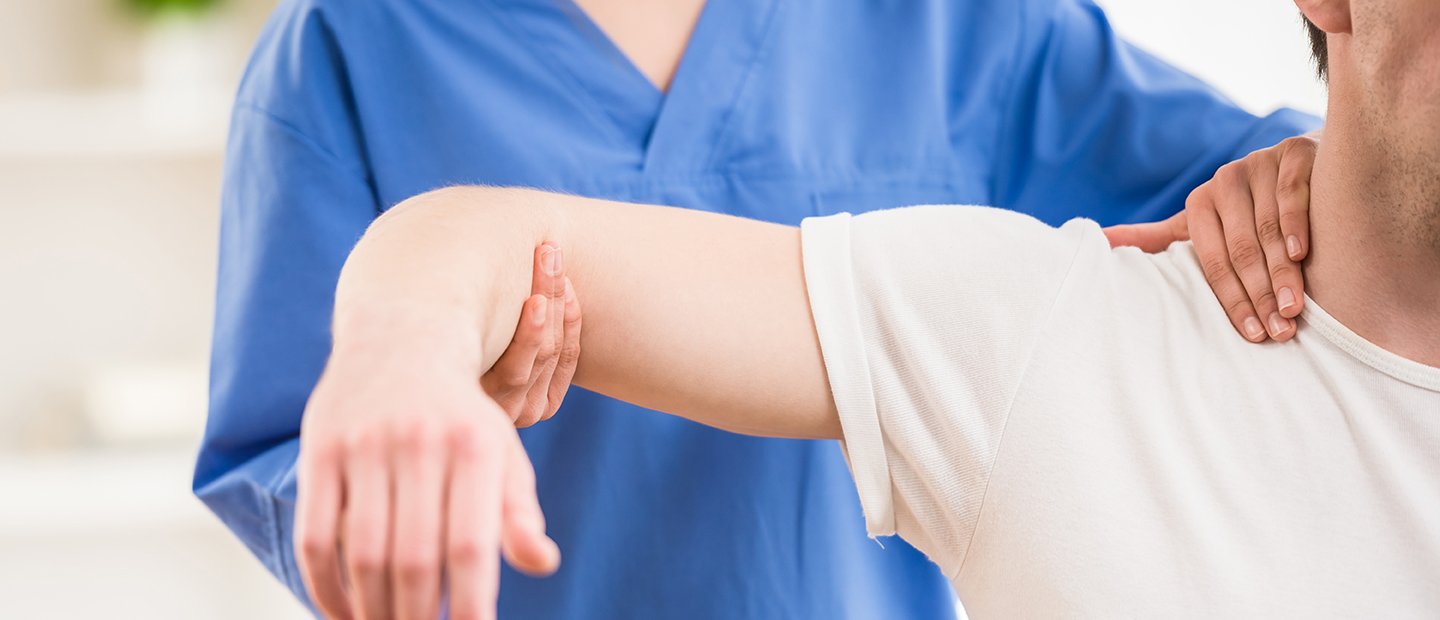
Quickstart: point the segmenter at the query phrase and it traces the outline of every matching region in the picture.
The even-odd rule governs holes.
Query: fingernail
[[[538,326],[544,324],[548,313],[548,299],[544,297],[540,297],[539,301],[536,304],[534,315],[532,318],[532,322]]]
[[[1277,313],[1272,313],[1269,320],[1272,336],[1278,336],[1288,330],[1289,324]]]
[[[563,265],[563,261],[560,248],[547,248],[542,255],[542,261],[543,267],[547,274],[554,276],[559,274]]]
[[[564,291],[564,299],[566,303],[574,302],[575,298],[575,294],[571,283],[567,278]]]
[[[1298,260],[1301,253],[1301,247],[1297,236],[1292,235],[1287,237],[1286,243],[1287,251],[1291,259]]]
[[[1281,310],[1288,310],[1296,304],[1296,297],[1293,292],[1289,287],[1281,287],[1277,294],[1277,300]]]
[[[1248,338],[1252,340],[1259,340],[1265,335],[1264,328],[1257,318],[1252,316],[1244,319],[1243,326]]]

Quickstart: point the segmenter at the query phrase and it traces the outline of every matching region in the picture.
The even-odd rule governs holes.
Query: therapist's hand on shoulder
[[[564,269],[563,251],[549,243],[536,247],[534,258],[531,297],[525,300],[513,340],[493,367],[481,377],[481,386],[504,410],[517,427],[526,427],[554,416],[568,390],[578,362],[580,349],[581,314],[579,303]]]
[[[1176,241],[1191,240],[1209,285],[1239,334],[1253,342],[1289,340],[1296,333],[1295,317],[1299,315],[1304,305],[1304,285],[1301,264],[1309,249],[1310,180],[1320,136],[1319,132],[1288,139],[1222,167],[1213,178],[1192,192],[1183,211],[1165,221],[1146,224],[1113,226],[1104,230],[1112,246],[1136,246],[1148,252],[1160,252]]]

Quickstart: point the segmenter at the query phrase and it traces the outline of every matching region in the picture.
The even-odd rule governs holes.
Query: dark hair
[[[1308,18],[1301,15],[1310,40],[1312,56],[1316,64],[1318,77],[1328,81],[1328,59],[1327,34],[1312,23]]]

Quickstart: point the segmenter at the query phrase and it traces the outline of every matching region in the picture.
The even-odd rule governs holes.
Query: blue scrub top
[[[237,97],[226,163],[210,418],[194,482],[197,494],[297,596],[305,597],[291,544],[301,411],[330,350],[328,327],[338,269],[366,226],[387,207],[418,192],[457,183],[533,186],[599,197],[689,207],[793,224],[808,216],[926,203],[979,203],[1025,211],[1053,224],[1082,215],[1106,224],[1161,219],[1179,210],[1187,193],[1224,163],[1316,126],[1317,120],[1286,110],[1260,119],[1243,112],[1205,85],[1117,39],[1101,10],[1087,0],[836,2],[825,0],[720,0],[706,6],[668,95],[657,90],[570,0],[293,0],[282,2],[261,36]],[[521,432],[537,470],[541,501],[566,561],[557,575],[540,581],[506,571],[499,604],[504,618],[954,618],[951,588],[928,560],[899,540],[869,541],[841,451],[835,442],[766,440],[731,435],[575,389],[555,420]]]

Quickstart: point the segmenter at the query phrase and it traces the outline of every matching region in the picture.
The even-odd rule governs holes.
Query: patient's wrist
[[[353,302],[346,307],[337,306],[333,329],[332,362],[339,360],[367,365],[372,364],[413,363],[431,367],[453,369],[475,377],[482,373],[482,352],[478,326],[474,317],[458,309],[399,300],[388,300],[362,306]]]

